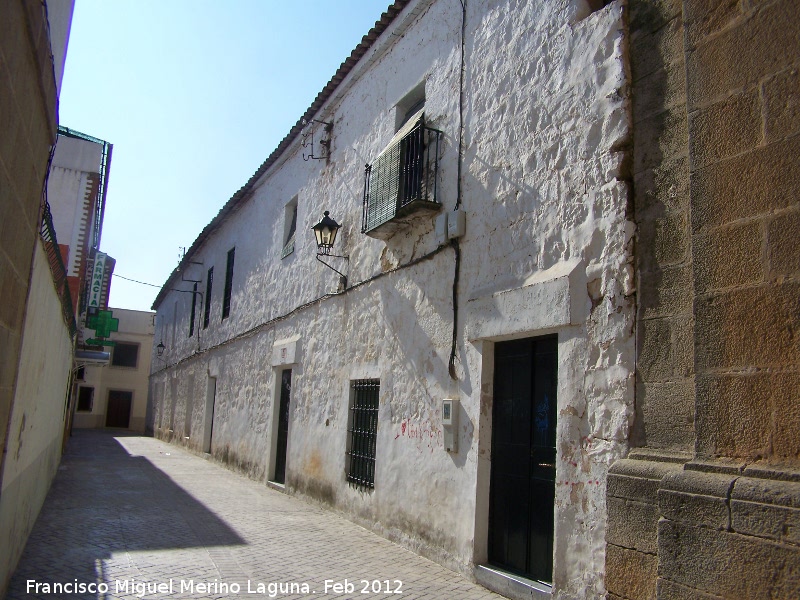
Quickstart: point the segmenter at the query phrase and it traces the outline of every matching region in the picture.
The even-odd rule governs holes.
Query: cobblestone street
[[[257,483],[183,450],[152,438],[76,429],[11,584],[7,599],[38,598],[325,598],[480,599],[501,598],[465,578],[384,539],[330,512]],[[54,591],[54,583],[73,586]]]

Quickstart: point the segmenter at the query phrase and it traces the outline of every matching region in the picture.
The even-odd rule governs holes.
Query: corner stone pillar
[[[691,284],[693,371],[693,448],[669,448],[662,435],[677,423],[668,423],[663,407],[656,418],[648,416],[648,375],[667,361],[671,347],[654,343],[644,318],[639,320],[640,347],[637,403],[645,404],[630,456],[611,467],[608,481],[607,586],[609,598],[678,600],[800,598],[800,244],[800,13],[795,0],[695,0],[647,2],[631,0],[632,14],[637,5],[677,8],[680,14],[685,72],[685,128],[688,162],[688,240],[678,237],[675,243],[688,244]],[[660,310],[667,295],[648,280],[662,285],[668,269],[657,264],[660,278],[640,267],[640,316]],[[652,345],[663,350],[658,362],[644,353]],[[636,206],[643,204],[642,186],[634,185]],[[636,66],[637,37],[632,33],[631,60]],[[660,304],[648,305],[650,288],[656,289]],[[682,399],[674,397],[676,420],[682,413]],[[675,45],[652,44],[656,55]],[[664,155],[654,158],[655,171],[667,161]],[[667,26],[653,35],[671,39]],[[681,97],[673,95],[672,114]],[[667,181],[656,192],[670,189]]]

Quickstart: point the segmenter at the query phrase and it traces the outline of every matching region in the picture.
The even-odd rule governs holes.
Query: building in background
[[[75,380],[73,428],[94,428],[109,427],[129,429],[133,431],[144,432],[148,390],[148,384],[153,347],[154,321],[155,313],[114,308],[109,310],[117,321],[114,325],[115,331],[109,332],[108,339],[114,344],[107,347],[111,355],[107,364],[99,364],[95,361],[82,360],[80,352],[76,360],[77,368]]]
[[[0,226],[0,357],[0,447],[0,597],[4,592],[43,502],[59,462],[64,438],[76,326],[73,300],[46,197],[46,182],[58,128],[58,98],[74,4],[69,0],[47,3],[40,0],[9,0],[0,7],[0,211],[3,216]]]
[[[107,142],[64,127],[59,127],[57,143],[48,179],[48,196],[55,228],[58,233],[60,247],[67,271],[67,278],[76,314],[80,315],[86,312],[88,289],[87,272],[92,272],[95,253],[99,251],[113,147]],[[104,271],[103,297],[108,298],[108,283],[113,272],[113,261],[106,260],[107,267]]]

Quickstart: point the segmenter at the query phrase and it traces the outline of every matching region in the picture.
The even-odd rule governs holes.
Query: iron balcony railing
[[[442,132],[425,126],[424,121],[421,117],[406,134],[403,130],[371,165],[366,165],[363,204],[362,233],[368,233],[395,218],[412,212],[419,206],[437,204],[437,182],[439,149]]]

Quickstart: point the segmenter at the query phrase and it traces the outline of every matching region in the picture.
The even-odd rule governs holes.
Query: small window
[[[81,381],[85,380],[85,368],[86,367],[82,366],[77,369],[76,374],[76,379]]]
[[[425,91],[425,82],[423,81],[418,84],[401,99],[395,106],[395,132],[399,131],[410,119],[424,108],[426,96]]]
[[[208,327],[210,318],[210,312],[211,298],[213,282],[213,267],[210,267],[207,273],[207,281],[204,307],[203,326],[204,329]]]
[[[79,389],[77,406],[76,410],[79,412],[91,412],[93,408],[93,397],[94,387],[83,387],[82,385]]]
[[[224,289],[222,313],[222,320],[226,319],[230,314],[232,289],[232,281],[234,266],[235,248],[229,251],[227,255],[226,277]]]
[[[198,291],[197,293],[198,284],[194,282],[191,304],[190,316],[189,333],[189,337],[192,337],[194,332],[196,313],[196,306]]]
[[[347,480],[355,487],[366,490],[374,488],[376,450],[380,381],[375,379],[357,380],[351,383],[351,398],[348,422],[348,449]]]
[[[112,366],[122,367],[137,368],[138,354],[139,345],[130,343],[118,342],[113,348],[112,359]]]
[[[283,245],[280,258],[284,258],[294,252],[295,236],[297,220],[297,196],[285,206],[284,223]]]

